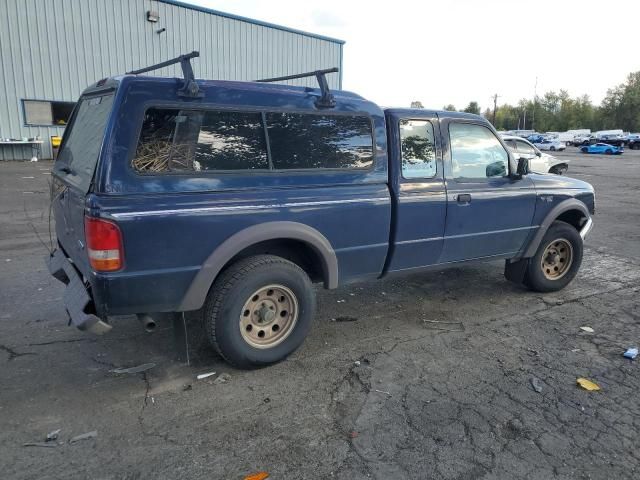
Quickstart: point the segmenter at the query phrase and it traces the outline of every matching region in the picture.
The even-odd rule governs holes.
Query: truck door
[[[392,112],[387,112],[391,187],[393,191],[395,211],[395,221],[392,230],[393,237],[388,271],[399,271],[436,264],[442,250],[446,209],[446,197],[438,121],[436,113],[426,111],[412,116]]]
[[[441,123],[447,194],[447,211],[443,250],[439,263],[446,263],[488,257],[511,257],[520,250],[531,230],[536,227],[532,225],[536,196],[533,182],[526,176],[516,179],[509,176],[509,156],[502,142],[487,124],[454,117],[441,119]]]

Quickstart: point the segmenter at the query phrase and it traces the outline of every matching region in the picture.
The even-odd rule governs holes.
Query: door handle
[[[471,194],[458,194],[457,199],[458,203],[467,204],[471,202]]]

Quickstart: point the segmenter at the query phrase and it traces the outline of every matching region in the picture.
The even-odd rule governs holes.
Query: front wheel
[[[588,149],[587,147],[583,147],[580,149],[582,153],[588,153]]]
[[[550,149],[551,151],[555,151],[556,150],[554,146],[551,146]]]
[[[535,256],[530,259],[525,276],[525,284],[534,291],[543,292],[549,292],[561,290],[571,282],[576,275],[580,267],[583,254],[583,242],[578,232],[573,226],[561,221],[554,221],[542,239]]]
[[[555,174],[558,175],[563,175],[568,169],[568,165],[566,164],[558,164],[550,168],[549,173]]]
[[[226,269],[215,282],[207,297],[203,318],[206,333],[211,344],[228,363],[240,368],[252,368],[265,366],[282,360],[298,348],[303,342],[311,327],[315,309],[315,293],[308,275],[297,265],[280,257],[269,255],[257,255],[240,260]]]

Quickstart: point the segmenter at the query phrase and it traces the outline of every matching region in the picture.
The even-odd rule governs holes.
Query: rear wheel
[[[605,150],[605,154],[610,155],[614,152],[610,149],[606,149],[608,150]]]
[[[583,147],[580,149],[582,153],[588,153],[588,147]]]
[[[203,319],[208,340],[226,361],[240,368],[254,368],[272,364],[284,359],[301,345],[310,329],[315,309],[315,293],[309,277],[299,266],[283,258],[270,255],[258,255],[241,260],[227,268],[215,282],[205,303]]]
[[[555,151],[556,150],[554,146],[551,146],[550,149],[551,151]]]
[[[535,255],[530,259],[525,276],[525,284],[534,291],[543,292],[550,292],[560,290],[570,283],[576,275],[580,267],[583,254],[583,241],[576,229],[572,226],[562,221],[555,221],[549,228],[542,240]]]

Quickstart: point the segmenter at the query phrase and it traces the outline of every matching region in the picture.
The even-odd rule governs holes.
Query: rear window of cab
[[[284,112],[245,112],[221,110],[204,110],[168,108],[150,108],[145,113],[134,157],[131,164],[136,172],[150,174],[202,172],[266,171],[322,169],[369,169],[373,163],[373,133],[371,119],[365,115],[316,114]]]

